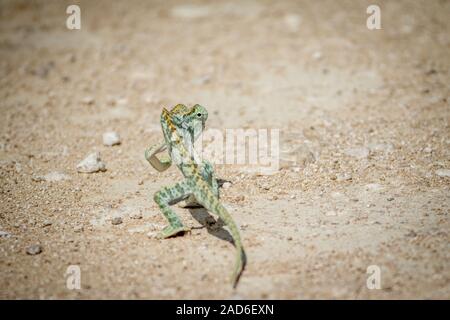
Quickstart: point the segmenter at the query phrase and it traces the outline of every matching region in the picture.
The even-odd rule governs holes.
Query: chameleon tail
[[[234,288],[236,286],[241,274],[245,266],[246,262],[246,256],[241,240],[238,228],[237,227],[231,216],[228,212],[223,205],[217,202],[216,210],[212,211],[215,213],[221,218],[228,227],[230,231],[236,248],[237,254],[235,266],[232,276],[231,280]]]

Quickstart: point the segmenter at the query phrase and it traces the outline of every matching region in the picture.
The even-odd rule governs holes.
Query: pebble
[[[112,224],[114,225],[118,225],[123,223],[123,221],[121,217],[114,217],[111,221]]]
[[[113,131],[109,131],[111,132],[107,132],[103,133],[103,144],[106,146],[110,146],[119,145],[121,142],[120,137],[118,133]]]
[[[439,169],[435,171],[436,175],[440,176],[441,177],[450,177],[450,170],[448,169]]]
[[[82,99],[82,103],[88,105],[92,105],[95,101],[96,100],[92,97],[88,96],[89,97],[86,97]]]
[[[9,238],[11,236],[8,232],[4,231],[0,231],[0,238]]]
[[[51,172],[43,176],[34,176],[33,175],[32,180],[38,182],[44,181],[49,182],[57,182],[71,179],[71,177],[63,173],[58,172],[54,171],[55,172]]]
[[[29,246],[26,250],[26,253],[29,255],[36,255],[41,253],[42,251],[42,246],[37,244]]]
[[[81,173],[92,173],[100,171],[106,171],[106,166],[104,162],[100,159],[100,153],[98,152],[94,152],[92,153],[91,153],[77,165],[77,171]]]
[[[84,228],[83,225],[78,225],[74,227],[74,232],[78,233],[83,232]]]
[[[47,220],[43,222],[42,227],[47,227],[52,225],[52,222],[49,220]]]
[[[389,197],[388,199],[387,197],[387,201],[392,201],[395,199],[393,197]]]
[[[230,182],[227,182],[223,183],[222,187],[225,189],[226,189],[230,188],[232,184]]]
[[[349,156],[359,159],[367,158],[369,154],[369,149],[364,147],[359,147],[361,148],[350,148],[345,150],[344,153]]]

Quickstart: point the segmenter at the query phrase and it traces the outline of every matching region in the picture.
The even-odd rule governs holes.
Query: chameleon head
[[[201,134],[205,127],[207,118],[208,118],[208,113],[206,109],[202,106],[198,104],[195,104],[191,109],[184,117],[183,123],[188,124],[189,124],[190,130],[192,130],[194,135],[195,139]]]
[[[192,107],[191,116],[193,118],[195,118],[196,122],[197,122],[201,123],[202,127],[202,131],[205,127],[207,118],[208,118],[208,113],[206,109],[202,106],[198,104],[197,104]]]

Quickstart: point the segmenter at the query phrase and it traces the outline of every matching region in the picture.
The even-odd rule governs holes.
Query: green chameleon
[[[154,194],[154,200],[158,205],[169,223],[157,236],[161,239],[171,237],[191,230],[184,226],[177,214],[169,206],[186,199],[187,206],[200,206],[217,215],[229,227],[237,252],[236,264],[232,277],[232,283],[235,288],[246,262],[246,257],[238,229],[231,216],[219,200],[219,187],[211,164],[204,159],[201,163],[194,157],[193,146],[203,130],[208,116],[207,109],[197,104],[190,109],[181,104],[179,104],[169,111],[163,108],[160,120],[165,140],[148,148],[145,153],[145,158],[155,169],[161,172],[169,168],[174,161],[186,179],[170,187],[165,187]],[[156,154],[168,149],[169,157],[158,159]]]

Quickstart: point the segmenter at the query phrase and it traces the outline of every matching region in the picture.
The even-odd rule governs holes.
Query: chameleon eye
[[[197,113],[197,117],[199,117],[199,118],[203,115],[201,113]]]

